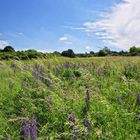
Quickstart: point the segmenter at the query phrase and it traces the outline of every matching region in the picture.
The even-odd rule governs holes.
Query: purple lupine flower
[[[90,127],[90,123],[89,120],[84,120],[83,124],[84,124],[85,127]]]
[[[72,67],[72,63],[68,62],[67,61],[64,65],[65,68],[70,69],[68,68]]]
[[[71,121],[70,125],[70,128],[72,136],[72,139],[75,140],[77,139],[77,137],[75,125],[75,116],[73,114],[69,114],[68,118],[69,118],[70,123]]]
[[[140,105],[140,94],[137,94],[136,97],[136,104],[139,105]]]
[[[36,125],[36,120],[34,116],[35,115],[33,115],[30,122],[30,134],[31,140],[36,140],[37,138],[37,125],[36,127],[37,123]]]
[[[75,116],[72,114],[70,114],[69,117],[69,121],[75,123]]]
[[[30,129],[26,118],[24,118],[23,121],[23,126],[21,134],[22,136],[21,135],[21,140],[23,139],[24,140],[25,138],[29,138],[30,136]]]
[[[39,75],[39,64],[35,64],[33,67],[33,77],[36,79],[38,79]]]
[[[39,64],[34,64],[34,70],[35,68],[38,72],[39,70],[39,66],[40,68]]]
[[[38,73],[37,69],[33,69],[33,73],[32,74],[35,79],[38,79],[39,71]]]

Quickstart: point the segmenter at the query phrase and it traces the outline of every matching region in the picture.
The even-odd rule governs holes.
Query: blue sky
[[[137,3],[133,3],[129,0],[0,0],[0,47],[10,44],[17,50],[34,49],[42,51],[61,51],[65,50],[69,48],[73,49],[75,52],[79,52],[96,51],[106,46],[113,50],[127,49],[128,45],[138,45],[139,43],[138,39],[133,42],[134,43],[128,44],[124,43],[124,41],[127,42],[126,39],[122,40],[120,39],[122,34],[127,34],[127,32],[123,30],[122,21],[117,21],[121,19],[121,13],[116,13],[120,10],[123,10],[120,12],[124,13],[124,10],[128,3],[132,6],[129,9]],[[120,17],[117,17],[116,14],[120,14]],[[115,25],[110,24],[115,21]],[[130,18],[127,18],[126,21],[130,20]],[[137,11],[135,15],[139,15]],[[116,20],[119,25],[116,25]],[[131,14],[133,12],[130,10]],[[138,1],[139,0],[133,0]]]

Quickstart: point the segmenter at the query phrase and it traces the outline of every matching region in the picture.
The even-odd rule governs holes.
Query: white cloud
[[[73,30],[85,30],[85,28],[83,27],[79,27],[67,26],[65,25],[61,27]]]
[[[87,47],[85,47],[87,51],[88,49],[88,52],[91,48],[91,46],[86,46]]]
[[[0,49],[2,49],[6,46],[10,45],[10,43],[8,41],[4,40],[0,40]]]
[[[67,41],[69,39],[66,37],[62,37],[58,40],[63,41]]]
[[[104,14],[104,17],[99,20],[95,22],[93,21],[89,21],[85,23],[84,23],[83,27],[84,27],[86,32],[90,32],[93,33],[101,39],[102,39],[103,43],[106,45],[112,46],[123,49],[127,49],[133,45],[140,46],[140,0],[122,0],[124,1],[120,3],[113,6],[109,12]]]
[[[67,36],[62,36],[64,37],[59,38],[59,41],[64,44],[68,45],[72,44],[72,42],[71,38]]]

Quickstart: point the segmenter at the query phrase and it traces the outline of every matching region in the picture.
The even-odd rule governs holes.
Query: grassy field
[[[58,58],[27,61],[0,61],[0,140],[30,140],[86,140],[139,140],[140,136],[140,57],[113,57],[91,58],[76,58],[72,59],[62,57]]]

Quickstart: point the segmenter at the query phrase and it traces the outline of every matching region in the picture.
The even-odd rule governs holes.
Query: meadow
[[[53,57],[55,58],[26,60],[16,60],[0,61],[0,140],[75,140],[139,140],[140,136],[140,57],[117,57],[75,58]]]

